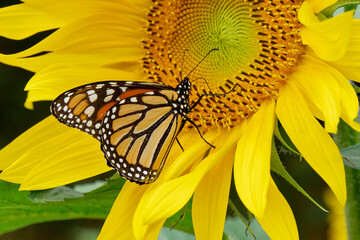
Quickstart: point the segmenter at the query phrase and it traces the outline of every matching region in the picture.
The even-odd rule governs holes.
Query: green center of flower
[[[206,97],[189,115],[191,119],[205,130],[215,126],[232,126],[256,112],[263,101],[270,97],[276,98],[279,86],[287,78],[296,64],[298,56],[303,53],[303,48],[299,34],[300,24],[297,18],[297,12],[302,1],[288,0],[254,0],[232,1],[225,0],[217,1],[165,1],[154,1],[148,13],[146,31],[148,37],[143,40],[143,46],[146,51],[143,60],[143,66],[149,80],[175,86],[181,81],[180,76],[182,70],[182,77],[187,75],[211,49],[218,47],[219,51],[212,52],[189,76],[192,83],[190,99],[194,103],[203,93],[226,93],[237,86],[233,91],[221,97],[215,96]],[[186,55],[181,69],[185,48],[189,50]]]

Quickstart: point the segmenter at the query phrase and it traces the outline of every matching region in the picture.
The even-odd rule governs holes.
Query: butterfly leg
[[[208,96],[224,96],[228,94],[234,90],[237,86],[240,86],[237,84],[235,84],[232,89],[225,93],[208,93],[200,95],[200,96],[194,104],[190,107],[190,111],[192,110],[199,104],[203,97]]]
[[[184,152],[184,149],[180,143],[177,137],[176,136],[176,140],[183,152]]]
[[[213,148],[215,148],[215,146],[209,143],[202,135],[197,125],[191,120],[187,117],[186,120],[192,124],[197,130],[201,138],[209,145]]]

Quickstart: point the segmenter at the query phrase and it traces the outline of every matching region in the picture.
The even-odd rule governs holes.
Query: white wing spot
[[[96,125],[95,123],[95,128],[98,129],[102,126],[100,125],[102,124],[98,123]]]
[[[108,95],[110,96],[106,96],[104,99],[104,102],[109,102],[113,97],[113,95]]]
[[[92,123],[92,121],[90,119],[86,124],[86,126],[91,127]]]
[[[137,98],[135,97],[131,97],[130,100],[131,102],[136,103],[137,102]]]
[[[70,98],[71,97],[65,97],[64,99],[64,103],[67,104],[69,102]]]
[[[90,106],[86,108],[84,112],[86,114],[90,117],[91,117],[95,110],[95,107],[91,106]]]
[[[89,96],[90,103],[91,102],[92,102],[96,101],[97,97],[97,94],[93,94]]]
[[[95,91],[94,90],[90,90],[86,92],[88,93],[86,94],[91,95],[95,93]]]
[[[106,92],[107,95],[111,95],[116,91],[113,89],[107,89]]]
[[[120,89],[123,93],[124,92],[128,89],[125,87],[120,87]]]

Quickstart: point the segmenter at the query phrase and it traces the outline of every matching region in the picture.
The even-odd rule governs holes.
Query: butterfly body
[[[153,182],[159,176],[171,147],[176,137],[188,119],[187,115],[191,108],[189,104],[189,93],[191,86],[189,79],[185,78],[176,88],[165,85],[147,82],[111,81],[93,83],[72,89],[62,94],[52,102],[51,111],[60,122],[88,133],[100,141],[102,150],[109,166],[113,168],[122,176],[129,180],[140,184]]]

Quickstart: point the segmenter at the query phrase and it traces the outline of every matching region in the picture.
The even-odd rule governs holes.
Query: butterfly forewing
[[[54,116],[61,122],[67,125],[81,130],[91,135],[101,141],[101,128],[103,119],[107,111],[124,98],[130,98],[135,95],[151,91],[155,89],[172,89],[171,87],[163,85],[151,83],[141,82],[117,81],[104,81],[81,86],[70,90],[62,94],[54,100],[51,106],[51,110]]]
[[[123,99],[112,107],[106,114],[103,121],[101,130],[102,134],[102,149],[109,165],[118,171],[120,175],[132,181],[140,183],[149,183],[155,181],[160,173],[173,142],[182,125],[182,119],[180,115],[175,113],[172,104],[179,97],[174,90],[168,89],[147,92]]]

